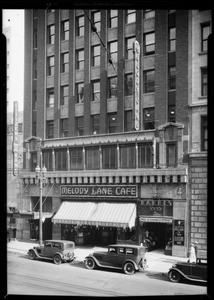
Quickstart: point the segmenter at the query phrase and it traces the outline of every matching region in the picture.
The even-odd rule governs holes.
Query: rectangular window
[[[33,34],[33,48],[36,49],[38,45],[38,38],[37,33],[37,29],[34,29]]]
[[[83,149],[81,148],[72,148],[74,149],[70,149],[70,169],[73,170],[82,170],[83,168]]]
[[[81,50],[77,50],[76,53],[76,70],[83,70],[84,68],[84,51],[82,48]]]
[[[176,87],[176,67],[174,66],[170,67],[169,66],[168,79],[168,84],[169,86],[168,85],[169,90],[174,90]]]
[[[46,138],[49,139],[53,138],[54,136],[54,122],[52,119],[51,121],[47,121],[46,124]]]
[[[136,151],[134,143],[133,145],[128,144],[130,145],[120,145],[120,167],[123,168],[135,168],[136,166]]]
[[[97,32],[100,32],[101,26],[101,15],[100,11],[95,11],[97,12],[92,12],[91,16],[92,18],[92,22],[94,26],[95,27]]]
[[[47,76],[53,76],[54,74],[54,64],[55,60],[54,56],[50,56],[52,57],[48,57],[47,60]]]
[[[124,131],[132,131],[132,110],[128,111],[125,111],[124,116]]]
[[[77,83],[76,86],[76,98],[77,96],[76,100],[76,103],[82,103],[84,100],[84,83]]]
[[[84,24],[85,26],[84,20],[84,16],[80,16],[76,17],[76,34],[77,38],[79,36],[84,36]]]
[[[61,86],[61,90],[60,105],[62,106],[66,106],[68,105],[69,93],[69,89],[68,85],[64,86]]]
[[[169,28],[169,51],[175,51],[176,49],[176,29],[174,26],[173,28]]]
[[[168,122],[175,122],[176,117],[175,110],[175,105],[169,105],[168,108]]]
[[[100,81],[99,81],[95,80],[97,81],[92,81],[92,101],[100,101]]]
[[[201,121],[201,151],[207,151],[208,149],[208,127],[207,116],[202,116]]]
[[[33,64],[33,79],[37,79],[37,61],[38,60],[34,59]]]
[[[145,47],[144,51],[145,55],[150,55],[155,53],[155,33],[153,32],[149,33],[148,33],[144,35],[144,43]]]
[[[61,73],[68,73],[69,71],[69,54],[68,52],[66,53],[61,54]]]
[[[151,143],[147,142],[149,143],[139,144],[138,147],[139,165],[139,168],[152,168],[153,166],[153,147],[152,143]]]
[[[33,91],[32,104],[32,110],[35,111],[37,110],[37,91],[35,90]]]
[[[76,134],[79,136],[83,136],[84,132],[84,127],[83,120],[84,122],[82,115],[81,117],[77,117],[75,118],[76,124],[75,123],[76,127]]]
[[[201,68],[201,96],[207,96],[207,81],[208,83],[207,79],[208,81],[207,76],[207,68]]]
[[[47,90],[47,100],[46,107],[49,108],[53,108],[54,106],[54,89],[51,89]]]
[[[155,91],[155,71],[153,70],[148,70],[150,71],[145,71],[144,74],[144,93],[150,93]]]
[[[47,11],[48,13],[52,13],[55,12],[55,9],[48,9]]]
[[[201,51],[203,52],[208,50],[208,37],[210,33],[210,24],[208,23],[204,23],[206,24],[201,24]]]
[[[109,28],[113,28],[118,27],[118,10],[109,10]]]
[[[68,135],[68,118],[64,119],[61,119],[60,122],[60,137],[67,137]]]
[[[167,163],[167,167],[176,167],[177,163],[177,155],[176,144],[174,143],[167,143],[166,146],[166,155],[167,155],[166,159]]]
[[[116,41],[112,41],[114,42],[109,42],[108,44],[108,48],[110,56],[110,57],[114,63],[116,63],[118,58],[118,42]]]
[[[55,40],[55,25],[49,25],[47,28],[47,43],[50,44],[54,44]]]
[[[136,22],[136,10],[126,10],[126,24],[128,24]]]
[[[155,16],[155,10],[147,9],[148,10],[144,10],[144,19],[148,19],[156,17]]]
[[[35,172],[35,169],[37,165],[37,153],[35,152],[31,152],[31,172]]]
[[[37,136],[37,122],[32,122],[32,136]]]
[[[89,147],[91,148],[86,148],[85,153],[86,165],[86,169],[89,170],[99,169],[100,165],[100,158],[99,151],[99,147]]]
[[[52,161],[52,150],[46,150],[42,152],[43,156],[43,164],[44,164],[48,171],[52,171],[53,170]]]
[[[126,74],[125,77],[125,96],[133,95],[133,74]]]
[[[126,56],[125,54],[126,59],[132,59],[134,58],[133,45],[133,44],[136,39],[135,37],[130,37],[132,38],[127,38],[125,42],[126,46],[125,45],[126,49],[125,47],[126,52]]]
[[[67,21],[62,21],[61,26],[61,31],[62,29],[61,34],[61,39],[62,41],[67,40],[69,40],[69,20],[65,20]]]
[[[100,45],[95,45],[97,46],[93,46],[92,49],[92,66],[100,66]]]
[[[117,77],[111,77],[109,78],[108,79],[108,98],[117,97]]]
[[[108,133],[113,133],[117,132],[117,114],[115,113],[110,113],[112,114],[108,114]]]
[[[150,130],[155,128],[155,112],[154,108],[146,108],[142,111],[144,111],[143,117],[144,125],[144,130]]]
[[[103,147],[102,148],[102,168],[105,169],[116,169],[117,167],[117,146],[105,146]]]
[[[92,115],[91,118],[91,124],[92,134],[99,134],[100,132],[100,115]]]
[[[67,149],[62,149],[58,150],[55,150],[55,167],[56,171],[67,170]]]

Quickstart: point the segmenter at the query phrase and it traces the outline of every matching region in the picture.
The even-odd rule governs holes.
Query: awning
[[[140,222],[155,223],[172,223],[172,218],[160,217],[146,217],[140,216],[140,219],[139,217]]]
[[[99,203],[91,202],[70,202],[64,201],[61,205],[58,211],[52,219],[53,223],[85,225],[100,226],[123,227],[123,228],[130,227],[130,228],[135,226],[136,212],[136,205],[133,203],[109,203],[103,202]]]

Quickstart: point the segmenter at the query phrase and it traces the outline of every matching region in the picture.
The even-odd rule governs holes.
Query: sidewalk
[[[146,255],[147,260],[148,268],[145,270],[154,273],[167,273],[170,267],[177,261],[182,261],[186,262],[189,258],[184,258],[164,255],[162,251],[158,250],[153,250],[155,251],[147,252]],[[36,241],[28,241],[22,242],[24,241],[13,240],[7,244],[7,251],[10,253],[25,255],[27,255],[28,250],[33,247],[40,244]],[[83,262],[85,257],[89,254],[95,251],[102,251],[106,248],[102,247],[98,247],[76,246],[75,248],[75,252],[76,262]]]

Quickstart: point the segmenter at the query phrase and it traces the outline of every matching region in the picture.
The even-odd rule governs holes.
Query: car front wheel
[[[91,270],[95,268],[95,263],[93,259],[91,258],[87,258],[85,262],[85,264],[86,268],[87,268]]]
[[[168,275],[171,282],[178,283],[180,281],[181,277],[179,273],[180,272],[174,271],[176,270],[171,270]]]
[[[29,259],[34,260],[36,256],[33,250],[30,250],[29,253]]]
[[[123,270],[125,274],[129,275],[133,275],[135,273],[135,269],[133,263],[129,262],[125,263]]]
[[[54,255],[53,262],[54,260],[54,263],[58,265],[61,264],[61,258],[59,254],[55,254],[57,255]]]

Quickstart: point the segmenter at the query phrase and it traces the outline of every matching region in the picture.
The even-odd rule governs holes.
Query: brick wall
[[[198,248],[201,250],[207,250],[207,163],[206,159],[192,159],[190,169],[190,228],[190,237],[189,242],[196,241],[198,242]]]

